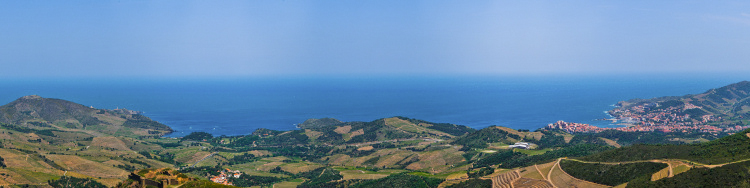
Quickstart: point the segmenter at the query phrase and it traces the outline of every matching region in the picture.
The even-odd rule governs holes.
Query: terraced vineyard
[[[522,178],[536,179],[539,180],[545,180],[545,178],[535,166],[528,166],[530,167],[526,167],[519,170],[521,171],[519,172]]]
[[[513,187],[516,188],[552,188],[555,187],[551,185],[548,181],[535,179],[525,178],[521,178],[513,182]]]
[[[512,182],[520,178],[520,174],[516,171],[512,171],[492,177],[491,179],[493,182],[492,187],[495,188],[512,188]]]

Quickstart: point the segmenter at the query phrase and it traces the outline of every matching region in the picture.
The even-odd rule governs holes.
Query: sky
[[[225,77],[315,75],[487,75],[548,74],[657,73],[750,73],[750,1],[507,1],[377,0],[335,1],[331,0],[311,1],[294,0],[202,1],[167,0],[159,1],[101,1],[97,0],[75,1],[0,0],[0,77],[126,77]]]

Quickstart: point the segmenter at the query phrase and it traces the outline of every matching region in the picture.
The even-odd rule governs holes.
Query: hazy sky
[[[590,74],[606,72],[637,73],[670,72],[750,72],[750,1],[450,1],[402,1],[333,0],[311,1],[281,0],[222,1],[70,1],[0,0],[0,77],[94,77],[205,76],[330,75],[372,75],[389,74],[404,75],[461,74],[505,75],[510,74]]]

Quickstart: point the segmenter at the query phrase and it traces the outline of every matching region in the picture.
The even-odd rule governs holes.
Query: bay
[[[110,109],[125,108],[144,112],[146,116],[172,127],[176,132],[167,136],[175,137],[182,136],[194,131],[202,131],[217,135],[247,135],[259,127],[280,130],[293,130],[296,124],[310,118],[330,117],[346,121],[370,121],[381,118],[396,116],[403,116],[435,122],[444,122],[465,125],[478,129],[493,125],[497,125],[520,129],[535,130],[559,120],[584,123],[607,127],[617,126],[594,119],[609,118],[605,111],[613,108],[613,104],[623,100],[702,93],[708,90],[744,80],[744,75],[687,75],[683,74],[659,75],[601,75],[576,76],[569,75],[501,76],[315,76],[191,79],[161,78],[111,79],[8,79],[0,81],[0,103],[4,104],[26,95],[39,95],[43,97],[64,99],[88,106]]]

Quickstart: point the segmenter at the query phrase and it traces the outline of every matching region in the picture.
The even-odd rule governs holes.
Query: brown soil
[[[553,186],[547,181],[534,179],[526,178],[521,178],[512,182],[514,188],[553,188]]]
[[[92,142],[91,146],[118,149],[116,150],[121,150],[125,151],[130,150],[123,141],[117,138],[113,137],[95,137]]]
[[[346,125],[348,126],[344,126],[338,127],[333,131],[340,134],[344,134],[348,133],[351,129],[352,127],[350,125]]]
[[[364,130],[363,129],[359,129],[359,130],[352,132],[350,138],[352,138],[359,135],[363,135],[364,134]]]
[[[361,147],[356,150],[361,151],[369,151],[375,148],[372,146],[363,146],[365,147]]]
[[[598,138],[604,141],[609,145],[613,146],[617,148],[620,148],[621,146],[621,145],[617,143],[617,142],[610,139],[605,138],[601,137]]]

